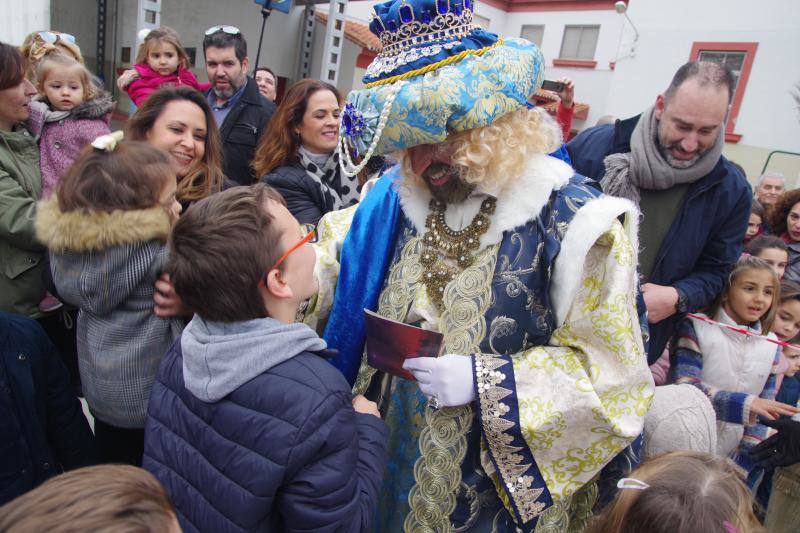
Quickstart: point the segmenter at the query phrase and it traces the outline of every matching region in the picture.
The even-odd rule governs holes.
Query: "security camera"
[[[627,3],[621,0],[616,2],[615,2],[614,6],[615,10],[618,14],[624,14],[627,10]]]

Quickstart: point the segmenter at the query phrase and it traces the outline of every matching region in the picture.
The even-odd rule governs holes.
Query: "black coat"
[[[97,453],[92,432],[70,383],[69,375],[55,348],[39,324],[34,320],[18,315],[0,313],[0,505],[34,488],[49,478],[64,471],[97,463]]]
[[[176,509],[180,524],[184,532],[205,531],[217,533],[250,531],[311,532],[353,532],[370,530],[384,471],[388,429],[383,421],[373,415],[356,413],[351,406],[351,390],[341,373],[316,353],[304,352],[258,375],[217,402],[205,403],[185,388],[181,343],[178,339],[163,360],[151,393],[146,429],[143,465],[164,485]]]
[[[246,86],[241,96],[231,109],[220,127],[221,139],[224,159],[223,164],[223,170],[226,176],[241,185],[252,185],[257,179],[250,167],[259,140],[266,128],[274,113],[276,108],[275,104],[265,99],[259,92],[255,81],[248,76]]]
[[[333,210],[333,203],[325,196],[317,183],[307,175],[306,170],[298,163],[294,165],[278,167],[262,178],[262,181],[277,190],[283,197],[287,204],[287,208],[300,224],[317,224],[324,214]]]

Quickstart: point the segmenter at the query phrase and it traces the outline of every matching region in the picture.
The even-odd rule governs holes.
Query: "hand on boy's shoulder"
[[[381,418],[378,408],[376,403],[369,400],[364,396],[359,394],[353,398],[352,402],[353,408],[356,412],[366,414],[370,414],[375,416]]]

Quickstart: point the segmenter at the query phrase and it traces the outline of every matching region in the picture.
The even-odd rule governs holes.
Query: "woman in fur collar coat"
[[[175,198],[176,180],[166,155],[144,143],[123,143],[114,149],[114,135],[95,140],[96,148],[84,154],[61,180],[53,197],[40,203],[36,218],[37,237],[50,249],[53,278],[61,298],[79,308],[77,334],[79,365],[84,394],[94,417],[97,442],[102,460],[140,464],[144,437],[143,427],[151,388],[160,360],[180,332],[182,323],[159,318],[153,312],[154,284],[163,270],[166,258],[165,243],[172,224],[180,212],[180,205]]]

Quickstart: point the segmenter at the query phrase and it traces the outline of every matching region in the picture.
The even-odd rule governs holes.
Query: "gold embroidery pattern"
[[[632,439],[627,439],[614,434],[604,429],[596,429],[591,432],[597,434],[606,434],[604,438],[595,441],[585,448],[577,447],[565,450],[565,456],[551,464],[550,477],[547,470],[542,471],[548,486],[557,486],[562,487],[562,493],[567,494],[574,493],[586,483],[582,478],[585,474],[599,471],[598,465],[604,464],[626,446]]]
[[[571,305],[565,323],[554,332],[548,345],[512,355],[523,434],[529,447],[536,450],[536,461],[556,506],[571,506],[567,531],[578,530],[585,521],[578,516],[594,497],[575,494],[594,478],[606,463],[629,444],[640,433],[642,419],[652,397],[652,379],[644,361],[634,306],[629,296],[635,275],[633,262],[626,266],[618,261],[618,248],[631,246],[621,224],[615,222],[607,233],[595,243],[583,262],[582,283]],[[526,401],[552,400],[554,410],[570,422],[561,435],[543,430],[553,419],[549,416],[533,416]],[[538,518],[537,531],[549,524],[550,514],[559,512],[549,509]],[[629,363],[629,358],[636,358],[636,363]]]
[[[468,447],[466,436],[472,425],[473,411],[470,405],[438,410],[426,409],[425,418],[428,426],[421,433],[419,444],[421,455],[415,464],[414,470],[416,483],[409,492],[409,503],[411,510],[404,523],[404,530],[408,532],[429,531],[443,532],[452,530],[450,516],[456,507],[456,495],[461,484],[461,465]],[[476,351],[487,332],[485,313],[491,301],[491,281],[496,262],[497,246],[492,246],[478,253],[473,264],[460,273],[445,289],[443,311],[440,318],[440,331],[444,336],[445,353],[469,354]]]
[[[474,363],[484,435],[493,453],[496,464],[505,485],[504,489],[515,504],[523,521],[528,522],[542,513],[547,504],[537,501],[545,490],[531,487],[535,478],[524,475],[531,465],[523,463],[524,455],[517,453],[522,449],[513,445],[513,437],[508,431],[514,427],[514,423],[503,418],[511,408],[502,401],[514,392],[498,385],[507,378],[501,369],[510,363],[502,358],[486,354],[476,354]]]
[[[523,435],[532,452],[551,448],[556,440],[561,438],[566,428],[566,421],[563,413],[557,410],[552,400],[536,397],[524,399],[518,399],[521,423],[523,427]]]
[[[400,258],[390,269],[385,289],[381,293],[378,304],[378,314],[391,319],[401,321],[405,318],[409,307],[413,299],[417,284],[421,278],[422,269],[418,259],[422,245],[422,240],[418,237],[411,237],[403,247]],[[376,371],[367,362],[366,352],[364,352],[358,374],[353,389],[354,394],[362,394],[368,387],[370,382]]]

